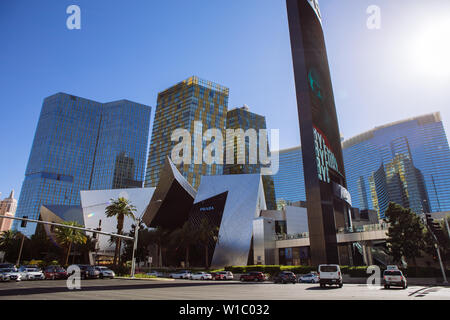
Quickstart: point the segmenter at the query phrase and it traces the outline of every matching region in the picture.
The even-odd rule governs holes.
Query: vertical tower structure
[[[327,55],[321,20],[321,15],[317,0],[287,0],[287,6],[293,62],[300,128],[308,215],[312,264],[317,265],[323,263],[345,263],[348,253],[338,247],[336,233],[337,229],[351,226],[350,213],[351,200],[347,190],[340,137]]]

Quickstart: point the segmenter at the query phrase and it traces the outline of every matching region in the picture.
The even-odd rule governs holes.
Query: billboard
[[[336,233],[337,228],[345,227],[348,223],[347,209],[336,196],[334,191],[337,185],[345,189],[346,185],[340,135],[328,62],[322,25],[322,18],[317,0],[287,0],[287,6],[298,109],[306,192],[311,251],[311,255],[313,264],[327,263],[339,263]]]

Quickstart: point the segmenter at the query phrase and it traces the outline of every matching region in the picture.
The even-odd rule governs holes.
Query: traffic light
[[[431,213],[427,213],[425,214],[426,220],[427,225],[431,227],[432,223],[433,225],[434,219],[432,217]]]
[[[21,228],[25,228],[27,224],[27,221],[26,220],[22,220],[21,223]],[[27,216],[22,217],[25,219],[26,219],[29,217]]]
[[[429,227],[430,231],[433,233],[436,238],[437,242],[441,244],[445,242],[445,235],[443,230],[439,222],[435,221],[431,216],[431,214],[427,213],[426,216],[426,222]]]
[[[94,232],[92,237],[93,239],[97,239],[98,235],[99,234]],[[94,229],[97,231],[101,231],[102,230],[99,226],[99,228]]]

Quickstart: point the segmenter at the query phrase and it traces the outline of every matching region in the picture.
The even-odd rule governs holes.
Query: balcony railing
[[[390,227],[389,226],[388,224],[383,222],[384,223],[376,224],[366,225],[350,228],[339,228],[336,233],[355,233],[362,232],[377,231],[386,230]]]

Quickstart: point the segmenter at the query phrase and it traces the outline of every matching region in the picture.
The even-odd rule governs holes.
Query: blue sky
[[[1,110],[0,143],[0,197],[8,196],[10,189],[20,190],[43,98],[60,91],[103,102],[125,98],[155,107],[158,92],[192,75],[217,82],[230,88],[229,108],[248,104],[252,111],[266,116],[268,127],[280,129],[280,148],[296,146],[300,141],[285,0],[189,0],[153,0],[112,1],[100,0],[43,0],[37,1],[1,0],[0,5],[0,106]],[[449,50],[450,28],[444,21],[450,21],[450,0],[320,0],[321,8],[341,133],[347,138],[382,124],[440,110],[448,133],[450,120],[450,73]],[[66,25],[66,9],[71,3],[81,7],[81,30],[67,30]],[[369,30],[366,26],[368,5],[378,5],[381,10],[381,30]]]

